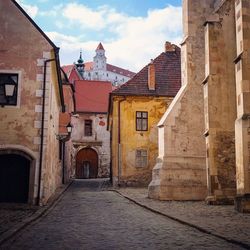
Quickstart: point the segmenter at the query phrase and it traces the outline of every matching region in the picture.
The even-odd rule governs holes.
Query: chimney
[[[169,43],[171,42],[166,41],[165,44],[165,52],[174,52],[176,49],[176,45]]]
[[[155,65],[152,59],[151,60],[151,61],[149,65],[148,66],[148,86],[149,90],[155,90],[156,81],[155,76]]]

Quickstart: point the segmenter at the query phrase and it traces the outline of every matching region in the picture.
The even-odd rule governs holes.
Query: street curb
[[[54,194],[52,198],[50,198],[48,202],[45,206],[41,207],[29,217],[26,218],[22,221],[16,225],[11,228],[0,236],[0,246],[13,237],[19,232],[25,228],[29,225],[48,213],[51,209],[53,209],[58,202],[59,202],[63,195],[70,186],[71,185],[73,181],[71,180],[70,182],[57,193],[57,192]]]
[[[136,200],[124,194],[118,190],[114,189],[109,190],[117,193],[123,197],[134,203],[139,206],[150,211],[159,215],[161,215],[177,222],[184,225],[191,227],[200,231],[200,232],[208,234],[216,237],[226,241],[233,244],[237,245],[246,249],[250,249],[250,245],[233,239],[228,238],[219,234],[215,233],[204,228],[186,221],[182,220],[178,218],[161,212],[148,206],[143,204]]]

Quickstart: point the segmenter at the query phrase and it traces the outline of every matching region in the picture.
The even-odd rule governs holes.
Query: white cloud
[[[30,17],[35,18],[37,15],[39,10],[37,6],[35,5],[33,5],[25,4],[24,1],[20,0],[17,0],[17,1],[28,14]]]
[[[63,16],[70,22],[72,26],[82,30],[82,34],[92,31],[104,33],[111,32],[113,36],[106,37],[103,43],[109,63],[136,71],[140,69],[149,62],[151,58],[154,58],[164,51],[164,44],[166,40],[177,44],[181,41],[182,33],[182,12],[181,7],[166,6],[165,8],[161,9],[149,10],[146,17],[132,17],[108,7],[109,6],[103,6],[95,10],[92,10],[81,4],[74,3],[66,5],[63,12]],[[82,48],[85,62],[93,59],[95,49],[99,42],[93,39],[87,42],[80,37],[66,36],[55,32],[48,34],[56,44],[62,48],[61,52],[68,57],[62,56],[62,64],[67,63],[71,63],[77,59],[80,48]],[[59,21],[58,25],[61,25]]]

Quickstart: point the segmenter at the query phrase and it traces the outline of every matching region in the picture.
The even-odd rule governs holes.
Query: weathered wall
[[[98,177],[109,177],[110,169],[110,132],[106,130],[107,122],[107,114],[87,114],[79,113],[79,116],[75,114],[75,117],[72,117],[72,123],[73,127],[72,136],[72,141],[74,149],[74,156],[73,163],[74,169],[76,165],[75,159],[77,152],[83,148],[90,147],[94,149],[98,154],[99,161],[98,172]],[[93,124],[93,131],[92,136],[84,136],[84,120],[92,120]]]
[[[235,133],[234,124],[236,117],[235,81],[234,66],[233,61],[236,55],[235,31],[234,27],[235,17],[233,0],[227,0],[221,5],[217,12],[210,16],[205,27],[205,70],[204,93],[206,142],[207,154],[208,196],[206,200],[209,204],[233,203],[234,197],[236,192],[235,165]]]
[[[203,25],[207,14],[211,12],[213,0],[183,0],[183,16],[184,38],[182,45],[182,87],[159,123],[159,153],[156,164],[153,170],[153,176],[152,181],[149,186],[149,198],[165,200],[200,200],[205,198],[207,192],[205,151],[204,126],[204,112],[202,82],[204,78],[204,29]]]
[[[153,168],[158,153],[157,142],[158,139],[156,126],[159,120],[169,105],[173,98],[159,97],[132,97],[115,97],[113,98],[112,127],[112,162],[113,184],[127,185],[129,186],[148,185],[151,179],[152,168]],[[136,111],[144,111],[148,112],[148,131],[136,131]],[[136,150],[146,150],[148,155],[147,167],[136,167]],[[119,102],[120,100],[120,147],[118,142],[119,138],[118,132],[119,128],[118,116]]]
[[[242,212],[250,212],[250,141],[250,72],[250,63],[249,59],[250,49],[250,2],[247,0],[235,0],[236,28],[237,54],[237,59],[235,60],[236,84],[237,110],[237,118],[235,123],[236,137],[236,168],[237,186],[236,209]]]
[[[0,119],[1,123],[0,130],[0,145],[1,149],[10,148],[30,152],[34,159],[34,168],[31,172],[30,179],[29,202],[34,203],[36,199],[37,195],[39,160],[40,138],[42,99],[43,63],[45,59],[51,58],[52,52],[52,47],[23,14],[17,8],[11,1],[0,1],[0,8],[1,13],[0,18],[0,42],[1,46],[0,55],[0,72],[15,72],[19,73],[20,79],[18,90],[18,105],[13,107],[7,106],[0,108]],[[56,92],[58,88],[58,84],[55,78],[50,78],[55,74],[55,70],[51,68],[47,75],[48,82],[47,83],[48,89],[45,94],[51,97],[46,99],[47,103],[47,117],[46,128],[52,127],[48,112],[48,107],[50,107],[55,125],[57,125],[59,104],[59,98]],[[45,177],[43,183],[50,191],[44,193],[44,202],[52,193],[58,184],[57,178],[54,174],[58,173],[58,153],[47,162],[50,166],[56,169],[49,179]],[[45,140],[52,145],[47,149],[53,151],[57,142],[54,134],[49,137],[45,132]],[[48,168],[46,164],[47,158],[44,154],[43,166],[45,175]],[[51,93],[52,89],[55,92]]]

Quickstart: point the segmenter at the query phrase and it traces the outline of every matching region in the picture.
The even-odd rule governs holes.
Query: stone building
[[[45,204],[49,198],[55,191],[58,186],[62,183],[62,163],[59,152],[59,141],[56,137],[60,136],[59,131],[59,113],[64,110],[64,102],[60,69],[59,56],[59,50],[18,4],[13,0],[8,0],[4,1],[0,1],[0,48],[0,140],[0,202],[18,202],[34,204]]]
[[[157,124],[178,91],[181,85],[180,50],[178,47],[167,42],[165,47],[165,51],[147,65],[129,81],[118,88],[111,93],[109,103],[109,131],[111,132],[112,172],[112,180],[114,185],[124,185],[131,186],[148,185],[151,179],[152,169],[155,164],[158,153],[157,142]]]
[[[63,68],[69,79],[71,83],[75,80],[83,80],[83,79],[87,80],[104,81],[111,81],[113,86],[117,86],[122,84],[126,82],[136,74],[133,72],[107,63],[107,59],[105,55],[105,50],[101,42],[98,46],[96,49],[96,54],[94,57],[92,62],[84,62],[82,58],[82,54],[80,51],[80,56],[76,64],[63,66]]]
[[[110,133],[106,129],[107,124],[108,98],[109,94],[112,90],[112,86],[111,82],[97,81],[80,80],[75,82],[75,88],[76,110],[71,120],[73,127],[72,136],[73,150],[72,154],[73,160],[73,166],[75,170],[75,178],[86,178],[109,177],[110,171]]]
[[[250,32],[249,28],[250,6],[249,1],[245,0],[183,0],[183,10],[184,40],[182,44],[182,87],[159,124],[159,151],[158,162],[153,171],[153,179],[149,187],[149,197],[167,200],[193,200],[206,199],[208,204],[230,204],[235,200],[236,207],[239,211],[250,212],[250,174],[249,167],[250,161],[249,144],[249,95],[250,89],[248,68],[248,56],[250,47],[249,36]]]

